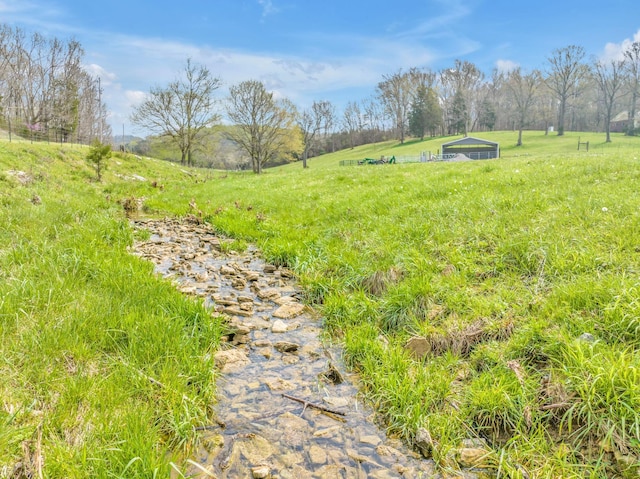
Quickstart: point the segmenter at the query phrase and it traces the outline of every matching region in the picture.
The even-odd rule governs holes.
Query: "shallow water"
[[[406,448],[400,440],[387,437],[383,429],[377,426],[373,411],[359,400],[357,376],[348,373],[343,365],[339,348],[326,346],[321,340],[321,319],[299,301],[300,293],[289,271],[266,264],[253,248],[241,254],[231,251],[223,253],[225,242],[204,225],[180,223],[174,220],[145,220],[135,222],[136,227],[151,231],[150,240],[135,244],[136,253],[154,262],[158,273],[174,281],[183,292],[201,297],[209,307],[228,316],[233,331],[222,351],[216,353],[217,377],[217,397],[212,399],[217,420],[203,431],[202,447],[191,460],[194,464],[183,474],[194,477],[242,478],[261,477],[284,478],[357,478],[436,477],[433,462]],[[313,406],[331,410],[323,411]]]

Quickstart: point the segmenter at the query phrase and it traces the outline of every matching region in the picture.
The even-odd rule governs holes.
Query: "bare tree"
[[[529,112],[534,102],[536,92],[540,84],[541,76],[539,71],[535,70],[529,73],[523,73],[519,67],[507,73],[505,85],[514,103],[517,118],[518,134],[517,146],[522,146],[522,132],[528,118]]]
[[[610,131],[610,124],[614,105],[617,99],[620,95],[623,84],[623,75],[625,64],[624,60],[612,60],[608,63],[601,60],[595,60],[592,69],[591,74],[597,86],[600,93],[600,97],[604,106],[605,116],[604,120],[605,124],[606,138],[606,142],[611,142]]]
[[[314,101],[311,108],[304,110],[298,117],[297,122],[303,136],[304,149],[303,154],[303,168],[307,168],[307,162],[309,151],[317,135],[324,129],[326,129],[326,125],[331,121],[333,112],[333,107],[331,103],[327,101]]]
[[[558,136],[564,135],[565,125],[565,117],[570,96],[578,94],[580,80],[585,76],[586,72],[585,66],[582,62],[585,52],[583,47],[574,45],[570,45],[563,48],[554,50],[551,57],[547,58],[548,68],[546,82],[548,86],[555,94],[559,103],[558,112]]]
[[[226,106],[226,110],[228,117],[234,125],[229,129],[228,136],[250,157],[254,173],[260,174],[263,168],[268,162],[277,158],[290,158],[292,153],[300,153],[303,149],[301,135],[296,123],[296,113],[295,108],[289,100],[276,100],[271,92],[267,91],[263,83],[255,80],[248,80],[240,83],[230,88],[230,94]]]
[[[106,107],[100,106],[99,88],[95,88],[95,79],[82,68],[83,47],[74,39],[63,42],[56,38],[48,39],[38,33],[28,35],[23,30],[0,24],[0,110],[9,127],[9,135],[13,128],[33,139],[50,139],[52,132],[59,141],[73,140],[88,143],[99,133],[108,133],[106,122]]]
[[[384,106],[386,111],[394,120],[397,136],[401,143],[403,143],[408,125],[408,116],[413,95],[409,75],[401,70],[391,75],[383,75],[383,81],[377,84],[377,90],[378,96]]]
[[[214,111],[215,101],[213,97],[214,92],[220,87],[221,81],[211,75],[210,71],[204,66],[195,65],[188,58],[184,71],[184,79],[178,79],[172,82],[166,87],[155,87],[151,89],[149,95],[139,106],[135,107],[131,117],[133,123],[156,134],[170,138],[175,145],[181,150],[181,163],[192,164],[191,154],[198,141],[200,131],[211,126],[219,119],[219,115]]]
[[[628,49],[624,51],[625,66],[629,79],[629,89],[631,93],[631,99],[629,113],[630,125],[629,123],[628,134],[633,134],[635,130],[635,125],[637,101],[640,94],[640,42],[633,42]]]
[[[357,142],[356,139],[356,135],[362,132],[363,128],[363,116],[359,104],[356,102],[348,102],[343,113],[342,124],[343,129],[347,134],[349,138],[351,148],[355,147]]]

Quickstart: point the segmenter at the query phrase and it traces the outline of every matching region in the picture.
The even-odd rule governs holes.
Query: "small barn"
[[[627,111],[623,111],[610,120],[610,132],[627,132],[630,128],[635,129],[640,128],[640,112],[636,114],[636,118],[631,120],[631,114]],[[633,121],[633,126],[631,126]]]
[[[449,142],[442,145],[442,156],[446,158],[447,155],[463,154],[469,158],[474,160],[481,159],[499,158],[499,143],[472,137],[465,137],[460,139]]]

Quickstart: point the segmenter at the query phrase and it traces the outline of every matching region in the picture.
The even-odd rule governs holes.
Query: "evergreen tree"
[[[450,131],[452,133],[457,134],[465,131],[465,127],[467,120],[468,115],[467,111],[466,102],[464,96],[459,89],[454,95],[452,105],[452,109]]]
[[[427,87],[421,84],[418,88],[416,95],[411,105],[411,109],[409,119],[409,130],[412,135],[423,140],[427,129],[427,118],[428,114],[427,107]]]
[[[425,126],[426,130],[430,132],[431,136],[435,136],[437,130],[442,127],[443,119],[442,111],[436,92],[432,87],[427,90],[426,103],[426,122]]]

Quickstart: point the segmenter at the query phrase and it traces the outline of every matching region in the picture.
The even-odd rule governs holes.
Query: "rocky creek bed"
[[[218,421],[203,431],[202,447],[192,459],[193,466],[186,473],[190,477],[243,478],[413,478],[442,477],[435,472],[433,462],[410,450],[398,439],[389,438],[375,423],[375,416],[358,395],[357,376],[347,373],[341,363],[339,349],[325,345],[320,338],[322,320],[300,301],[301,296],[290,271],[265,263],[253,247],[242,253],[228,251],[224,239],[216,236],[210,228],[196,221],[160,220],[135,220],[134,226],[151,232],[149,240],[134,244],[136,254],[155,263],[157,272],[172,280],[183,293],[201,297],[208,307],[228,317],[231,334],[221,349],[215,355],[215,363],[218,370],[215,409]],[[469,471],[458,477],[478,477]]]

